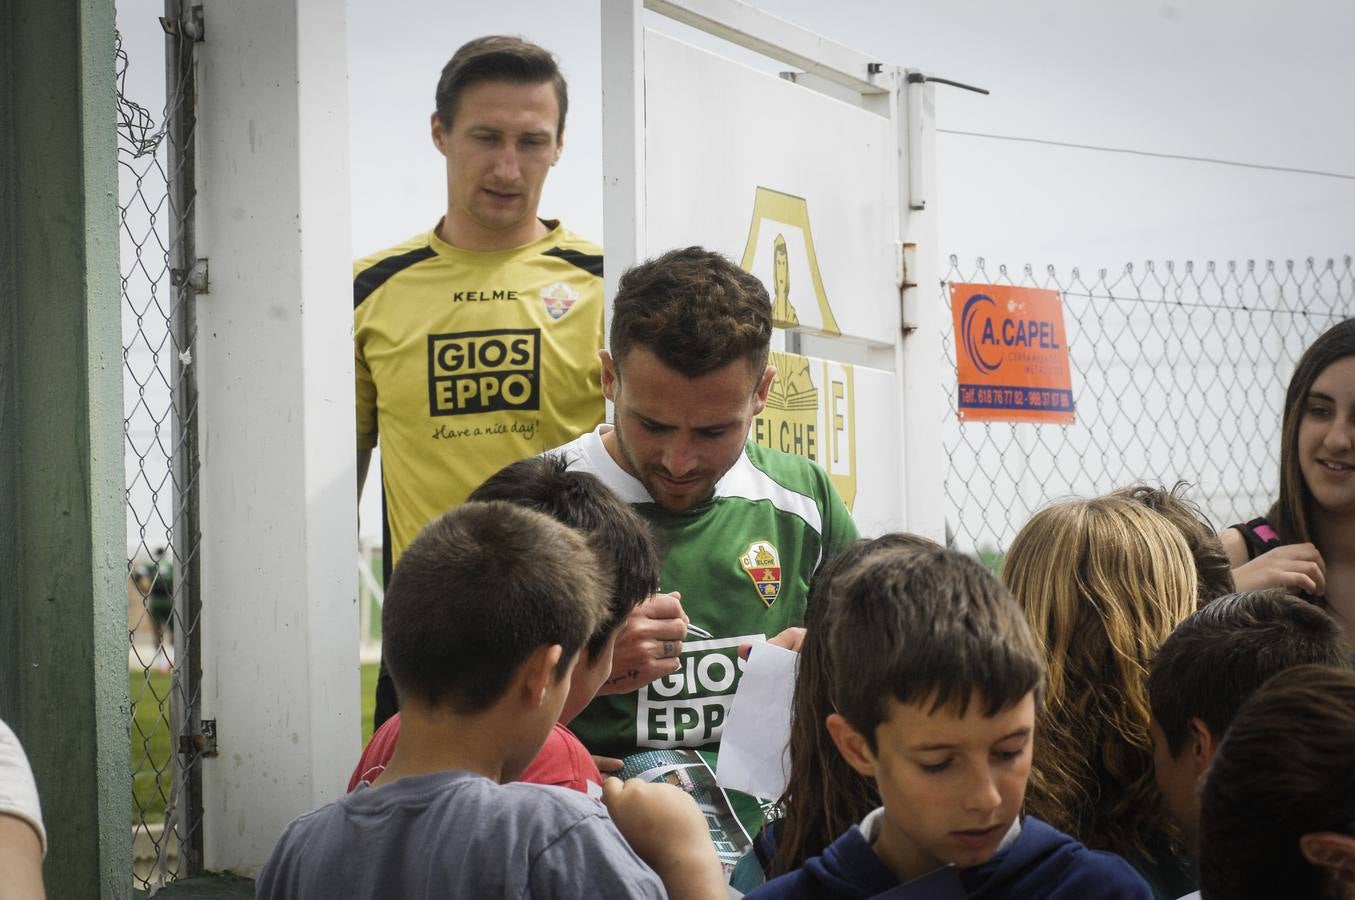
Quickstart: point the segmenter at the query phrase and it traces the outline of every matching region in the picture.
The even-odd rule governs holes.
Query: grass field
[[[131,750],[133,782],[132,824],[136,824],[144,818],[147,823],[163,821],[166,801],[172,782],[172,763],[169,715],[170,675],[153,670],[146,675],[136,671],[129,674],[129,696],[132,706],[131,731]]]
[[[364,747],[372,735],[372,721],[375,703],[375,689],[379,666],[374,663],[361,666],[361,712],[362,744]],[[355,765],[357,761],[356,755],[353,761]]]
[[[170,675],[152,670],[148,676],[136,671],[129,674],[129,697],[132,703],[131,752],[133,783],[132,824],[161,822],[172,783],[173,773],[169,719]],[[361,667],[361,711],[362,745],[370,738],[378,665],[370,664]],[[358,747],[353,749],[353,763],[357,761]]]

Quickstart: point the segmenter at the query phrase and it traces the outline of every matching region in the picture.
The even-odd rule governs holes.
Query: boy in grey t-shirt
[[[608,586],[587,544],[577,533],[537,512],[497,502],[464,504],[429,524],[404,553],[396,568],[382,608],[385,657],[401,700],[402,729],[391,761],[380,780],[295,821],[285,831],[256,883],[260,900],[348,897],[726,897],[722,874],[702,815],[690,797],[667,785],[608,780],[602,805],[578,793],[548,786],[509,784],[535,756],[561,713],[579,650],[605,613]]]

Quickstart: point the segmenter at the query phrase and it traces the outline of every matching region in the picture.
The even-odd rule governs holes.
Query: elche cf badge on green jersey
[[[761,599],[769,609],[779,596],[781,585],[781,567],[779,554],[774,545],[764,540],[758,540],[751,543],[739,560],[740,565],[750,578]]]

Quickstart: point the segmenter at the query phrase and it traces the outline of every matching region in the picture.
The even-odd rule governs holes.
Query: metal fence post
[[[200,537],[198,492],[197,369],[193,357],[196,333],[195,298],[206,289],[206,264],[197,259],[194,239],[196,86],[195,44],[203,39],[203,13],[200,0],[166,0],[164,20],[166,56],[169,226],[169,257],[171,288],[170,332],[175,354],[171,362],[171,380],[173,448],[170,471],[174,488],[173,544],[176,592],[174,614],[182,640],[171,681],[171,733],[175,739],[173,795],[166,809],[166,832],[172,831],[178,839],[181,877],[201,871],[202,851],[200,758],[206,747],[199,715],[201,661],[199,624],[201,603],[197,562]],[[162,843],[159,868],[163,879],[166,842]]]
[[[210,750],[198,712],[200,705],[199,479],[195,297],[206,290],[206,273],[195,252],[196,43],[203,37],[200,0],[167,0],[159,25],[164,37],[164,68],[143,67],[136,73],[155,72],[151,82],[128,79],[130,63],[120,31],[116,51],[122,264],[126,474],[128,623],[132,753],[133,885],[150,890],[201,871],[202,849],[200,758]],[[142,48],[155,41],[154,19],[126,22]],[[158,107],[163,88],[163,114],[158,123],[149,110]],[[146,92],[145,107],[131,98],[136,91]]]

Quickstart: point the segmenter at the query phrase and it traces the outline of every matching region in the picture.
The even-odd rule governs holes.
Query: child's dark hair
[[[1214,526],[1198,505],[1184,497],[1189,485],[1185,482],[1177,482],[1170,491],[1144,484],[1136,484],[1114,492],[1111,496],[1123,497],[1143,505],[1162,516],[1180,532],[1194,560],[1197,573],[1198,606],[1202,607],[1217,598],[1236,591],[1230,561]]]
[[[563,455],[547,454],[510,463],[470,493],[469,501],[499,500],[538,511],[582,533],[597,555],[600,567],[611,576],[613,586],[607,613],[588,640],[586,650],[589,660],[596,659],[612,634],[635,607],[658,589],[660,578],[660,559],[650,527],[624,502],[593,475],[585,472],[570,471]]]
[[[429,523],[402,554],[385,595],[382,614],[383,654],[402,703],[414,698],[430,706],[447,706],[462,714],[481,712],[499,701],[519,666],[540,646],[561,645],[563,653],[557,674],[562,675],[605,614],[610,581],[581,535],[541,513],[500,502],[463,504]]]
[[[1152,715],[1165,736],[1172,756],[1177,758],[1185,745],[1191,718],[1201,719],[1217,740],[1222,738],[1242,703],[1276,673],[1299,665],[1314,664],[1342,667],[1346,665],[1341,629],[1326,612],[1278,588],[1226,595],[1186,618],[1166,639],[1153,658],[1148,679],[1148,694]]]
[[[992,717],[1040,689],[1044,671],[1040,651],[1021,612],[1008,590],[982,565],[965,555],[939,548],[908,548],[875,553],[842,575],[832,594],[833,619],[828,624],[828,657],[830,672],[850,673],[850,677],[835,677],[829,689],[837,710],[875,752],[876,728],[886,719],[889,698],[905,704],[928,704],[932,710],[950,707],[963,716],[970,702],[980,703],[984,714]]]
[[[831,598],[839,577],[861,561],[877,553],[898,548],[937,548],[935,542],[912,534],[895,533],[853,543],[822,565],[815,575],[810,589],[805,626],[807,631],[801,649],[793,701],[789,747],[790,769],[786,791],[777,803],[781,814],[776,834],[776,853],[767,868],[769,878],[798,868],[881,803],[875,781],[855,771],[836,750],[823,722],[834,710],[829,690],[834,677],[827,660],[827,624],[833,617]]]
[[[772,331],[771,300],[763,282],[718,253],[695,246],[671,251],[632,268],[620,277],[612,314],[608,344],[619,367],[631,350],[640,345],[651,351],[666,366],[690,378],[699,377],[743,358],[755,375],[760,376],[767,363]]]
[[[1308,862],[1300,849],[1300,838],[1309,833],[1332,832],[1355,836],[1355,765],[1351,765],[1355,744],[1355,672],[1320,666],[1299,666],[1277,674],[1243,704],[1212,761],[1201,795],[1200,850],[1200,884],[1203,897],[1242,900],[1344,896],[1331,873]]]
[[[558,108],[557,139],[563,134],[568,106],[568,91],[566,82],[553,55],[549,51],[519,37],[496,35],[478,37],[463,44],[443,68],[436,90],[435,101],[438,118],[444,130],[451,127],[463,92],[472,85],[484,82],[504,82],[529,85],[550,82],[555,90]]]

